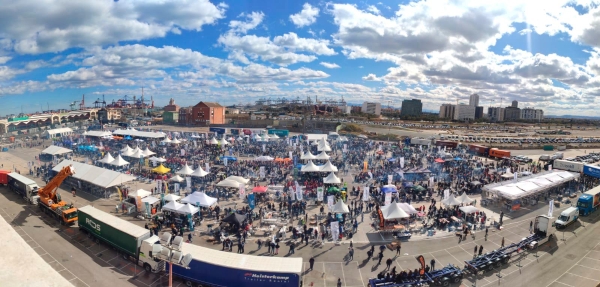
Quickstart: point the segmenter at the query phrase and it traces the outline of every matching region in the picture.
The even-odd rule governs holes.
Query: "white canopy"
[[[203,207],[208,207],[212,206],[218,202],[217,198],[214,198],[206,195],[205,193],[201,192],[195,192],[191,194],[182,199],[181,202],[187,203],[195,205],[198,204]]]
[[[53,145],[50,146],[42,151],[43,154],[58,155],[60,155],[73,152],[71,149],[60,147]]]
[[[501,176],[502,178],[509,179],[514,178],[514,174],[510,172],[506,173]]]
[[[280,139],[280,137],[275,134],[270,134],[272,135],[268,135],[270,139]]]
[[[122,150],[121,155],[124,156],[130,157],[135,153],[139,150],[137,147],[134,149],[129,149],[125,151],[123,151]]]
[[[167,143],[171,143],[172,142],[167,136],[165,139],[160,142]]]
[[[239,188],[240,184],[239,182],[232,180],[224,180],[220,182],[215,186],[224,187]]]
[[[200,167],[198,167],[198,169],[194,171],[190,174],[188,175],[195,177],[203,177],[207,175],[209,173],[205,171]]]
[[[168,180],[174,182],[183,182],[184,180],[184,178],[180,177],[182,176],[176,175],[172,177]]]
[[[122,155],[118,155],[118,157],[113,161],[108,164],[116,166],[122,166],[127,165],[130,163],[126,161],[120,156]]]
[[[137,158],[135,159],[144,158],[147,156],[143,154],[143,151],[137,148],[136,147],[136,151],[128,157]]]
[[[273,161],[274,159],[273,157],[267,156],[260,156],[253,159],[256,161]]]
[[[170,193],[165,196],[164,195],[164,200],[167,201],[175,201],[181,198],[180,196]]]
[[[456,199],[452,193],[447,199],[442,200],[442,203],[446,205],[451,206],[459,205],[462,203]]]
[[[111,137],[112,135],[112,133],[111,132],[103,131],[89,131],[84,134],[85,136],[98,137]]]
[[[108,188],[126,183],[135,179],[135,177],[115,171],[95,166],[64,159],[63,161],[54,167],[53,166],[53,171],[59,172],[64,166],[72,165],[77,172],[77,173],[73,175],[73,178],[90,183],[103,188]]]
[[[178,174],[185,175],[189,175],[193,173],[195,171],[192,169],[186,164],[183,168],[176,172]]]
[[[109,152],[107,152],[103,159],[99,160],[99,162],[108,164],[114,161],[115,160]]]
[[[466,214],[469,214],[474,213],[478,211],[479,211],[476,207],[472,206],[463,206],[458,208]]]
[[[407,213],[410,214],[415,214],[419,212],[413,207],[413,206],[409,204],[404,202],[405,203],[397,203],[398,206]]]
[[[397,203],[392,203],[392,204],[385,206],[381,207],[382,214],[385,220],[397,219],[404,218],[408,218],[410,215],[404,211],[401,207],[399,207]]]
[[[221,146],[229,145],[229,143],[223,138],[218,141]]]
[[[331,164],[332,163],[328,160],[325,165],[323,165],[320,169],[320,171],[325,172],[337,172],[338,170],[338,168]]]
[[[170,202],[169,202],[165,205],[162,208],[162,210],[172,211],[173,212],[178,212],[176,211],[184,206],[184,204],[178,203],[176,201],[172,201]]]
[[[240,183],[247,184],[249,181],[249,179],[244,178],[240,176],[230,176],[225,179],[226,180],[232,180],[236,181]]]
[[[325,178],[324,178],[323,182],[327,184],[340,184],[341,182],[341,180],[332,172]]]
[[[152,196],[148,196],[142,199],[143,204],[144,203],[149,203],[151,205],[159,201],[161,201],[157,198]]]
[[[318,158],[309,151],[311,150],[308,150],[305,154],[301,155],[301,159],[306,160],[311,160],[316,159]]]
[[[457,198],[458,201],[464,204],[468,204],[474,201],[474,200],[469,198],[466,193],[467,192],[463,192],[461,196]]]
[[[319,151],[326,152],[331,152],[332,150],[331,148],[328,144],[324,146],[318,146],[317,150]]]
[[[313,163],[311,159],[306,165],[302,166],[301,171],[302,172],[319,172],[320,170],[320,168]]]
[[[132,137],[156,138],[162,138],[166,136],[167,135],[163,132],[151,131],[150,132],[140,131],[134,129],[130,129],[122,130],[118,129],[113,132],[113,134],[123,136],[128,135]]]
[[[166,162],[166,159],[159,157],[158,157],[153,156],[149,158],[150,161],[157,162]]]
[[[212,145],[216,145],[220,143],[215,139],[217,138],[213,138],[210,140],[210,144]]]
[[[127,144],[125,148],[121,149],[121,152],[124,152],[132,150],[130,146],[128,145]]]
[[[182,214],[194,214],[198,212],[199,210],[200,209],[188,203],[177,209],[175,212]]]
[[[316,159],[321,160],[329,160],[330,156],[325,153],[325,151],[321,152],[318,156],[317,154]]]
[[[336,204],[334,205],[330,211],[333,213],[341,213],[346,214],[344,213],[349,213],[349,211],[348,207],[342,200],[338,200]]]
[[[175,139],[171,141],[171,143],[176,144],[182,143],[181,142],[179,139],[175,138]]]
[[[157,154],[153,152],[148,149],[148,147],[146,147],[142,152],[143,155],[147,157],[147,156],[151,156]]]
[[[137,198],[138,196],[142,198],[144,198],[151,195],[151,192],[143,189],[138,189],[138,190],[131,192],[128,195],[128,197],[133,198]]]

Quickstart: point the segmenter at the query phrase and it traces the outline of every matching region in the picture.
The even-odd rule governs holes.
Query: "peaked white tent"
[[[147,196],[142,199],[142,203],[147,203],[151,205],[159,201],[161,201],[157,198],[152,196]]]
[[[338,170],[338,168],[331,164],[331,163],[328,159],[327,163],[320,168],[320,171],[325,172],[337,172]]]
[[[316,159],[318,158],[309,151],[311,150],[308,150],[305,154],[301,155],[301,159],[306,160],[311,160]]]
[[[274,159],[273,157],[267,156],[260,156],[253,159],[256,161],[273,161]]]
[[[381,207],[382,214],[385,220],[397,219],[404,218],[408,218],[410,215],[406,212],[400,207],[396,203],[392,203],[392,204],[385,206]]]
[[[171,141],[171,143],[176,144],[182,143],[181,142],[179,139],[175,138],[175,139]]]
[[[147,147],[141,152],[146,156],[151,156],[157,154],[153,152],[148,149],[148,147]]]
[[[124,152],[126,152],[132,150],[130,146],[129,145],[125,145],[127,146],[119,151]]]
[[[177,209],[175,212],[182,214],[194,214],[198,212],[199,210],[200,209],[188,203]]]
[[[113,160],[114,162],[114,159],[110,153],[108,152],[107,152],[103,159],[102,158],[99,162],[108,164],[112,162]]]
[[[224,181],[220,181],[216,186],[222,187],[239,188],[239,187],[241,183],[238,182],[233,180],[222,180]]]
[[[119,166],[124,166],[129,164],[130,163],[126,161],[120,156],[122,155],[118,155],[118,157],[113,161],[109,163],[110,165]]]
[[[217,198],[214,198],[206,195],[205,193],[201,192],[195,192],[191,194],[182,199],[181,202],[187,203],[195,205],[198,204],[203,207],[208,207],[212,206],[218,202]]]
[[[225,179],[226,180],[232,180],[236,181],[240,183],[246,184],[251,180],[242,177],[240,176],[230,176]]]
[[[216,145],[220,143],[214,138],[213,137],[210,141],[211,146],[212,145]]]
[[[169,193],[171,194],[169,194],[165,196],[164,195],[164,200],[169,202],[171,201],[175,201],[181,198],[180,196],[173,194]]]
[[[143,189],[138,189],[138,190],[131,192],[128,195],[128,197],[135,198],[139,197],[144,198],[151,195],[151,192]]]
[[[327,184],[340,184],[341,182],[341,180],[332,172],[325,178],[324,178],[323,182]]]
[[[178,203],[175,201],[171,201],[162,207],[162,210],[172,211],[173,212],[177,212],[178,209],[183,207],[184,205],[185,204]]]
[[[171,143],[172,141],[167,137],[162,141],[160,142],[164,143]]]
[[[218,141],[221,146],[225,146],[230,144],[223,138]]]
[[[341,200],[338,200],[336,204],[334,205],[330,211],[330,212],[335,213],[341,213],[346,214],[344,213],[349,213],[349,209],[347,205]]]
[[[308,163],[301,168],[301,172],[319,172],[320,170],[320,168],[313,163],[311,159]]]
[[[166,159],[159,157],[157,157],[153,156],[149,158],[149,160],[154,162],[158,162],[163,163],[161,162],[166,162]]]
[[[144,158],[147,156],[145,155],[144,155],[142,150],[138,149],[134,152],[136,153],[131,154],[129,157],[140,159],[138,158]]]
[[[316,156],[316,159],[321,160],[329,160],[330,156],[325,153],[325,151],[322,152]]]
[[[176,172],[178,174],[185,175],[189,175],[193,173],[195,171],[192,169],[186,164],[183,168]]]
[[[467,192],[463,192],[462,195],[457,198],[458,201],[464,204],[468,204],[474,201],[474,200],[469,198],[466,193]]]
[[[168,180],[174,182],[183,182],[184,180],[184,178],[180,177],[182,176],[176,175],[172,177]]]
[[[405,203],[397,203],[397,205],[407,213],[410,214],[415,214],[419,212],[413,207],[413,206],[409,204],[404,202]]]
[[[194,171],[190,174],[188,175],[195,177],[203,177],[207,175],[209,173],[205,171],[200,167],[198,167],[198,169]]]
[[[459,205],[462,203],[456,199],[452,193],[447,199],[442,200],[442,203],[448,206],[454,206]]]

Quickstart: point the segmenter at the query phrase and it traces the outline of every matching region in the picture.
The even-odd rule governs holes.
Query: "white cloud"
[[[320,11],[318,8],[314,7],[308,3],[303,4],[303,8],[299,13],[290,15],[290,21],[296,25],[297,27],[301,27],[308,26],[316,22],[316,18],[317,18]]]
[[[0,65],[4,64],[11,60],[12,58],[13,57],[4,56],[0,56]]]
[[[228,33],[219,37],[218,42],[225,46],[228,49],[232,51],[242,51],[255,59],[259,57],[264,61],[268,61],[283,66],[300,62],[311,62],[318,58],[314,56],[310,55],[299,54],[287,51],[283,48],[273,43],[269,38],[250,35],[239,36],[231,33]]]
[[[380,10],[375,6],[374,5],[370,5],[367,7],[367,11],[368,11],[374,14],[379,15],[381,14]]]
[[[122,41],[135,41],[159,37],[163,37],[175,28],[189,30],[200,31],[204,25],[213,24],[218,20],[224,17],[225,8],[216,6],[207,0],[157,1],[134,0],[128,1],[70,1],[48,0],[23,0],[21,1],[4,1],[0,10],[0,37],[14,42],[12,46],[16,52],[24,54],[36,54],[48,52],[58,52],[74,47],[88,47],[118,43]]]
[[[240,21],[234,20],[230,21],[229,26],[232,32],[240,33],[245,34],[249,30],[256,28],[264,19],[264,14],[261,12],[253,12],[248,15],[242,13],[239,17],[246,17],[248,21]]]
[[[274,38],[273,43],[279,46],[289,48],[296,51],[304,51],[313,53],[319,55],[325,55],[329,56],[337,54],[334,50],[328,47],[330,41],[318,39],[299,38],[296,33],[291,32],[281,36],[277,36]]]
[[[362,77],[363,80],[370,81],[381,81],[381,79],[379,78],[374,74],[371,73],[366,76]]]
[[[340,68],[340,66],[335,63],[321,62],[320,61],[320,65],[321,65],[327,68],[332,69]]]

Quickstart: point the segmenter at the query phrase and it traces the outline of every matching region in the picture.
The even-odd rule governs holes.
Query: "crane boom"
[[[40,197],[40,201],[49,206],[56,204],[63,207],[66,203],[62,201],[57,198],[57,190],[65,179],[69,176],[75,174],[74,168],[71,166],[64,166],[58,174],[49,181],[47,185],[43,187],[38,189],[38,194]]]

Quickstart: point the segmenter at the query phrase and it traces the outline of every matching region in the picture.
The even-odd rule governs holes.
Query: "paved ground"
[[[540,204],[528,208],[518,213],[506,215],[504,230],[491,232],[486,241],[482,233],[477,233],[474,239],[470,237],[459,244],[457,238],[453,236],[426,238],[403,243],[401,254],[397,256],[390,250],[385,251],[383,263],[378,265],[376,260],[367,260],[366,254],[371,242],[379,244],[387,240],[378,234],[368,232],[369,219],[359,226],[360,232],[354,239],[355,253],[353,260],[345,260],[348,245],[346,241],[339,245],[332,244],[299,246],[293,256],[302,256],[308,263],[308,258],[314,257],[316,261],[314,270],[303,272],[304,286],[335,286],[337,279],[341,278],[344,286],[364,286],[367,279],[373,277],[385,268],[385,259],[392,258],[398,270],[418,267],[416,256],[423,255],[427,260],[436,259],[436,267],[453,264],[463,267],[464,261],[472,258],[474,246],[484,245],[484,250],[497,249],[503,237],[506,245],[519,240],[529,234],[529,223],[535,215],[547,213],[548,205]],[[166,276],[145,273],[133,264],[122,259],[106,246],[97,244],[80,235],[76,228],[65,228],[47,218],[33,206],[27,205],[14,194],[0,187],[0,213],[46,261],[76,286],[166,286]],[[541,248],[538,259],[528,252],[512,258],[511,263],[491,273],[463,280],[463,285],[470,286],[474,280],[478,286],[557,286],[563,285],[576,286],[591,286],[600,282],[600,274],[588,268],[600,269],[592,264],[600,261],[600,249],[598,245],[598,224],[593,224],[600,218],[600,212],[583,220],[585,227],[576,223],[564,233],[558,233],[558,240],[564,237],[566,241],[557,240]],[[0,160],[7,168],[12,164],[24,171],[27,160],[32,160],[35,153],[30,150],[19,149],[6,153],[0,153]],[[114,213],[115,200],[98,199],[81,192],[73,201],[77,207],[91,204],[108,212]],[[248,253],[259,256],[268,256],[265,248],[257,251],[252,237],[246,247]],[[220,249],[220,245],[210,245],[196,236],[193,243]],[[286,256],[289,247],[283,245],[278,256]],[[124,216],[128,220],[143,226],[144,221]],[[65,199],[73,199],[66,191],[61,190]],[[555,210],[555,216],[564,208]],[[502,278],[496,276],[499,270]]]

